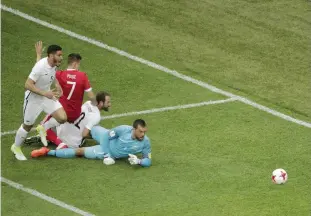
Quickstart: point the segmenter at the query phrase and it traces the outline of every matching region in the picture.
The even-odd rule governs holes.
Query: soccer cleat
[[[22,152],[20,147],[15,145],[14,143],[11,147],[11,150],[14,154],[17,160],[20,160],[23,161],[28,159],[24,156],[23,152]]]
[[[24,144],[29,145],[36,144],[37,143],[41,143],[41,139],[40,136],[31,136],[33,137],[29,137],[25,139]]]
[[[56,149],[57,150],[67,148],[69,147],[64,143],[60,143]]]
[[[42,156],[46,156],[47,154],[50,150],[48,148],[44,147],[41,148],[36,150],[33,150],[31,153],[31,157],[36,158]]]
[[[46,132],[43,126],[39,124],[36,128],[37,131],[41,139],[41,143],[42,142],[44,146],[48,146],[48,144],[46,138]]]

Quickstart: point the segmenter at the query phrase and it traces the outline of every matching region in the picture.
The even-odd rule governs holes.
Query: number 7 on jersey
[[[67,85],[68,84],[72,85],[70,92],[67,98],[67,100],[70,100],[71,97],[75,88],[76,84],[76,82],[67,81]]]

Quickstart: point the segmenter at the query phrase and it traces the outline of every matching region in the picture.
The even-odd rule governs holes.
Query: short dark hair
[[[96,94],[96,99],[97,103],[98,103],[102,102],[100,101],[105,102],[106,96],[110,96],[111,95],[107,92],[103,91],[99,92]]]
[[[133,128],[135,128],[135,130],[138,126],[139,124],[140,126],[145,128],[146,126],[146,122],[142,119],[136,119],[133,123]]]
[[[47,50],[47,54],[49,57],[49,54],[54,54],[58,51],[61,51],[62,49],[60,46],[56,45],[50,45]]]
[[[82,60],[82,58],[80,54],[76,53],[72,53],[68,55],[68,64],[72,64],[73,62],[77,62]]]

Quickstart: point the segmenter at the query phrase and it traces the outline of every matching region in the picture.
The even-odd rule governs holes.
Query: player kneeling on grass
[[[78,156],[83,156],[88,159],[102,159],[104,164],[111,165],[115,163],[115,159],[124,158],[128,158],[131,165],[140,165],[144,167],[148,167],[151,166],[151,147],[149,139],[145,134],[147,131],[147,127],[145,121],[141,119],[134,120],[133,126],[123,125],[117,127],[110,130],[108,130],[100,126],[94,126],[91,131],[92,138],[97,141],[98,145],[90,147],[71,149],[72,148],[55,150],[50,150],[46,147],[42,147],[41,149],[32,151],[31,155],[32,157],[49,156],[53,156],[61,158],[74,158]],[[142,155],[142,159],[140,159],[135,155],[141,153]]]

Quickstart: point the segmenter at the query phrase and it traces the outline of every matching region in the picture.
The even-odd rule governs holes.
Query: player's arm
[[[40,89],[35,86],[36,80],[39,78],[36,75],[31,73],[27,80],[26,79],[25,85],[25,89],[30,91],[36,94],[46,97],[50,99],[57,99],[55,98],[59,95],[58,94],[55,90],[48,91],[44,91]]]
[[[98,115],[94,113],[89,113],[86,126],[85,127],[83,131],[82,132],[82,136],[83,138],[87,138],[91,137],[91,133],[90,133],[92,129],[94,126],[99,124],[100,120],[100,115]]]
[[[25,89],[37,94],[43,96],[45,96],[46,92],[36,87],[35,84],[36,82],[32,79],[34,78],[28,78],[26,81],[25,85]]]
[[[95,93],[91,90],[89,91],[87,91],[87,95],[89,99],[92,103],[93,104],[95,104],[93,105],[97,104],[96,97]]]
[[[63,95],[63,91],[62,88],[57,79],[55,79],[54,84],[55,84],[56,92],[58,93],[58,97],[61,97]]]
[[[123,134],[127,131],[128,131],[128,126],[124,125],[119,125],[121,126],[118,126],[109,130],[109,139],[115,139],[122,135]]]
[[[130,154],[128,159],[131,165],[139,165],[143,167],[150,167],[151,165],[151,147],[149,139],[146,139],[144,145],[142,152],[142,157],[140,160],[136,155]]]
[[[35,46],[36,54],[37,58],[36,56],[36,62],[37,62],[41,59],[43,50],[42,45],[42,41],[37,41],[39,42],[36,42]]]
[[[86,74],[85,73],[84,82],[84,87],[85,85],[84,89],[86,90],[84,90],[87,94],[88,99],[92,102],[92,104],[96,105],[97,104],[96,97],[96,96],[93,91],[88,78]]]

